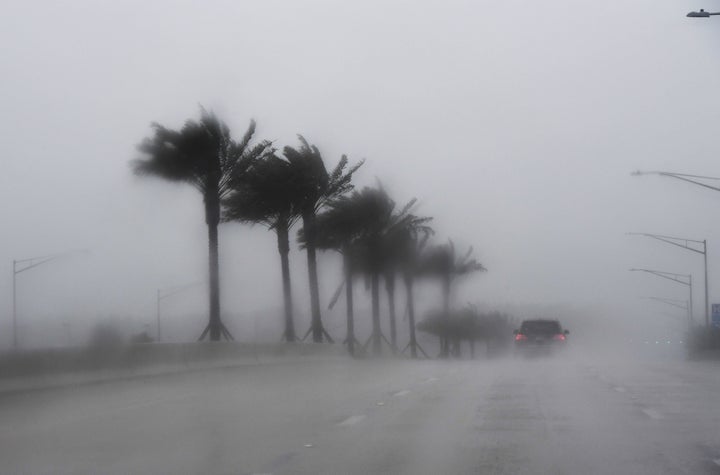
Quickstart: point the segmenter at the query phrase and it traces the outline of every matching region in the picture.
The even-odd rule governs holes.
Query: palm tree
[[[317,249],[334,250],[342,254],[344,279],[330,305],[332,308],[344,285],[346,293],[346,308],[347,332],[345,341],[347,344],[350,355],[355,356],[355,346],[357,342],[354,331],[353,284],[353,278],[358,270],[357,262],[360,260],[358,256],[359,251],[358,242],[364,231],[363,223],[356,219],[355,201],[349,196],[342,196],[331,201],[327,205],[327,209],[316,217],[315,225],[316,237],[315,242]],[[306,246],[305,233],[301,231],[300,238],[302,245]]]
[[[234,221],[263,224],[275,232],[281,261],[284,302],[285,326],[283,339],[288,342],[296,342],[296,335],[293,318],[291,283],[289,267],[289,231],[300,216],[300,193],[289,163],[273,154],[261,159],[249,170],[233,180],[233,192],[223,202],[225,209],[223,219],[227,221]]]
[[[365,187],[359,192],[355,192],[348,198],[349,206],[349,215],[361,229],[361,234],[356,239],[354,269],[365,274],[366,278],[370,285],[372,314],[372,333],[365,345],[373,342],[373,353],[377,355],[381,352],[382,341],[385,340],[394,351],[393,345],[382,335],[380,320],[380,304],[379,283],[385,267],[387,235],[392,226],[395,203],[388,195],[382,187],[375,188]]]
[[[308,143],[305,138],[299,135],[300,146],[296,148],[288,146],[284,147],[283,152],[290,165],[301,194],[301,201],[300,206],[308,265],[312,321],[308,334],[312,332],[314,342],[322,342],[324,337],[333,342],[322,325],[316,257],[316,239],[315,222],[318,211],[330,200],[343,195],[352,189],[351,179],[355,171],[362,165],[363,161],[345,171],[348,161],[347,157],[343,155],[336,167],[330,172],[326,169],[322,156],[317,147]]]
[[[363,272],[370,281],[372,308],[372,334],[366,345],[372,341],[374,354],[380,354],[383,339],[395,350],[395,342],[388,342],[380,330],[379,282],[382,275],[386,275],[389,269],[394,267],[395,259],[394,254],[402,231],[425,222],[429,218],[418,218],[409,213],[416,200],[412,200],[401,209],[396,210],[396,204],[380,185],[378,188],[366,188],[338,201],[335,209],[344,214],[343,219],[348,221],[348,228],[354,230],[353,238],[351,266],[354,272]],[[391,319],[391,330],[396,322]],[[390,293],[392,299],[394,302],[394,293]],[[391,311],[391,318],[395,314]]]
[[[416,200],[412,199],[403,209],[393,215],[383,242],[383,271],[388,301],[388,305],[392,346],[396,348],[397,342],[395,299],[395,284],[396,276],[399,272],[403,277],[407,293],[409,292],[408,310],[412,314],[410,320],[414,321],[414,311],[412,299],[412,282],[406,279],[413,277],[413,266],[418,249],[423,247],[426,241],[433,232],[432,228],[427,223],[433,219],[429,217],[419,217],[409,212],[415,205]],[[411,329],[411,352],[415,354],[414,323]]]
[[[399,228],[393,240],[395,244],[396,268],[400,270],[405,287],[406,299],[406,307],[409,329],[409,341],[403,352],[410,347],[411,358],[416,358],[418,349],[427,357],[424,351],[417,343],[416,334],[414,298],[414,281],[420,270],[422,252],[430,236],[434,234],[434,230],[427,224],[432,218],[428,217],[418,217],[409,213],[407,218]]]
[[[228,126],[212,113],[202,109],[200,121],[188,120],[179,131],[169,129],[157,123],[152,124],[154,134],[142,141],[138,148],[143,157],[130,162],[135,174],[156,176],[171,181],[188,183],[201,192],[204,201],[206,222],[208,229],[209,259],[209,322],[200,337],[201,341],[208,334],[211,341],[218,341],[222,335],[229,339],[233,338],[220,320],[219,266],[218,251],[218,227],[220,220],[221,201],[230,191],[231,181],[249,168],[255,160],[269,152],[270,144],[267,140],[251,146],[251,141],[255,131],[255,121],[251,122],[242,140],[238,142],[232,140]]]
[[[442,285],[443,305],[443,314],[449,317],[450,309],[451,288],[454,281],[473,272],[484,271],[487,269],[474,258],[471,258],[473,251],[471,246],[463,256],[458,256],[453,242],[450,239],[447,244],[434,246],[429,249],[424,257],[421,270],[424,274],[433,276],[440,279]],[[449,353],[449,344],[447,339],[441,339],[441,356],[447,357]]]

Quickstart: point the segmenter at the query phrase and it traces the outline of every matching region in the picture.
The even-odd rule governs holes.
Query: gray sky
[[[2,119],[0,193],[0,346],[11,343],[12,260],[79,248],[91,249],[91,255],[57,261],[19,276],[18,303],[27,341],[37,341],[40,323],[66,321],[79,327],[97,317],[132,316],[134,328],[154,321],[155,289],[203,279],[206,271],[206,234],[200,197],[192,188],[132,177],[128,163],[153,120],[174,128],[197,116],[199,103],[219,113],[239,137],[252,117],[258,121],[258,137],[292,145],[298,132],[317,144],[331,165],[345,152],[354,160],[368,159],[358,176],[358,185],[372,185],[379,177],[400,203],[418,197],[419,213],[435,216],[439,240],[452,238],[462,246],[472,245],[490,272],[464,281],[456,299],[500,306],[510,304],[553,305],[561,301],[581,308],[607,304],[614,309],[607,319],[651,321],[674,311],[637,298],[653,295],[685,299],[684,287],[626,270],[634,266],[694,274],[696,317],[702,316],[702,269],[700,257],[624,233],[631,230],[709,239],[711,299],[720,301],[720,271],[714,271],[720,251],[720,226],[713,218],[720,194],[660,177],[630,177],[636,167],[720,176],[712,140],[720,113],[719,19],[685,19],[690,9],[720,9],[711,2],[634,1],[584,2],[557,0],[532,3],[515,1],[353,2],[279,1],[137,2],[3,2],[0,37]],[[274,237],[262,229],[229,224],[220,231],[223,266],[223,312],[239,320],[280,307],[279,266]],[[295,251],[291,261],[299,319],[307,314],[305,256]],[[199,314],[189,325],[201,327],[206,314],[203,289],[172,304],[174,312]],[[331,255],[324,258],[323,300],[333,291],[335,262]],[[424,299],[438,290],[426,284]]]

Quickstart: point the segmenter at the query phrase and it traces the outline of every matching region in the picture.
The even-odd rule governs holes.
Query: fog
[[[94,473],[102,464],[82,457],[93,453],[110,473],[511,473],[533,473],[527,460],[537,460],[538,473],[713,473],[720,461],[713,397],[720,388],[715,367],[689,350],[688,317],[682,303],[689,299],[689,287],[634,268],[692,275],[693,326],[705,325],[704,256],[635,233],[660,234],[707,242],[709,305],[720,301],[720,225],[714,217],[720,193],[667,176],[630,174],[637,169],[720,177],[713,139],[720,113],[719,19],[685,17],[688,10],[715,9],[710,2],[637,1],[633,2],[515,1],[380,2],[282,1],[5,1],[0,19],[0,158],[0,448],[8,473]],[[350,167],[365,161],[351,177],[355,190],[384,189],[399,208],[415,199],[412,214],[432,218],[430,246],[451,245],[483,266],[453,282],[447,313],[473,311],[482,323],[500,314],[504,341],[495,359],[490,339],[481,340],[472,360],[465,339],[456,355],[430,331],[418,331],[417,339],[431,361],[394,360],[383,342],[385,359],[348,358],[342,345],[347,329],[344,293],[330,305],[344,278],[341,253],[318,251],[319,296],[323,325],[337,345],[283,345],[283,285],[276,233],[261,224],[219,224],[220,316],[239,344],[194,345],[208,323],[208,229],[202,195],[190,185],[133,173],[143,140],[154,136],[153,122],[177,131],[206,111],[228,124],[233,138],[240,141],[252,120],[257,122],[254,144],[267,139],[278,152],[301,145],[299,133],[318,148],[329,170],[346,154]],[[568,332],[566,352],[525,359],[511,333],[526,319],[557,319]],[[290,229],[289,267],[296,333],[301,337],[312,327],[307,256],[296,239],[302,219]],[[419,274],[415,283],[415,322],[426,322],[444,306],[441,281]],[[372,334],[371,279],[358,277],[355,282],[355,338],[366,347]],[[179,449],[155,446],[163,457],[129,461],[118,453],[137,454],[132,433],[180,433]],[[396,287],[397,351],[411,341],[412,322],[400,276]],[[157,340],[160,325],[163,345],[120,346],[102,329],[116,331],[124,342],[143,334]],[[382,284],[379,303],[382,334],[390,339],[388,301]],[[86,429],[99,436],[87,447],[78,445]],[[39,442],[42,458],[22,451]],[[109,430],[103,421],[113,414],[120,423]],[[55,448],[57,434],[71,435]]]
[[[205,230],[201,197],[190,187],[133,177],[129,164],[153,120],[175,129],[198,114],[199,104],[217,113],[239,137],[252,117],[258,122],[257,138],[272,140],[276,146],[295,145],[298,132],[319,147],[329,166],[346,153],[352,162],[367,159],[353,182],[360,187],[381,181],[399,203],[418,197],[418,214],[434,217],[437,241],[471,245],[487,271],[458,285],[456,301],[494,306],[521,305],[529,315],[534,307],[561,304],[576,309],[604,307],[603,319],[655,325],[667,308],[639,297],[658,296],[685,300],[686,288],[626,270],[635,266],[694,275],[695,318],[703,319],[702,258],[625,232],[649,232],[708,240],[711,302],[717,299],[713,256],[719,253],[712,213],[720,194],[668,178],[629,176],[634,168],[716,175],[711,138],[720,97],[713,87],[720,65],[712,48],[720,32],[711,21],[684,18],[685,10],[704,6],[699,3],[650,2],[587,4],[557,0],[533,6],[518,2],[364,3],[340,6],[331,2],[213,2],[207,3],[75,2],[71,4],[6,2],[2,23],[2,159],[5,166],[0,183],[3,223],[0,245],[2,312],[0,345],[11,345],[12,260],[86,248],[90,253],[57,261],[18,276],[18,315],[25,345],[34,346],[57,342],[58,321],[65,319],[80,333],[99,318],[122,317],[136,331],[154,323],[155,290],[202,280],[206,271]],[[221,228],[222,310],[230,326],[246,329],[254,314],[270,315],[281,307],[279,268],[272,235],[260,227],[225,223]],[[167,302],[178,339],[188,339],[202,328],[207,298],[200,289],[182,296],[181,309]],[[309,318],[305,256],[293,244],[290,261],[298,319]],[[338,256],[321,254],[321,298],[326,302],[336,287]],[[437,287],[426,285],[421,292],[430,295]]]

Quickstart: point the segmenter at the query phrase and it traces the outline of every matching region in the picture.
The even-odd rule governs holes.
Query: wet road
[[[265,474],[471,474],[683,474],[720,473],[720,364],[676,361],[642,362],[558,359],[447,362],[361,361],[330,358],[326,361],[284,362],[145,378],[66,388],[0,395],[0,473],[62,474],[79,473]]]

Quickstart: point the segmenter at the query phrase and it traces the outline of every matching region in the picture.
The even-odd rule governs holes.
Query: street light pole
[[[13,260],[13,348],[17,350],[18,346],[17,323],[16,287],[17,264],[17,260]]]
[[[705,302],[705,321],[706,329],[710,327],[709,303],[708,290],[708,277],[707,254],[707,241],[703,239],[703,246],[704,268],[704,280]]]
[[[202,281],[163,289],[157,289],[156,298],[156,314],[157,336],[157,342],[161,342],[161,320],[160,316],[161,300],[165,299],[181,292],[205,283]]]
[[[661,302],[671,306],[685,310],[686,314],[688,317],[688,321],[690,321],[690,306],[688,300],[682,300],[672,299],[657,297],[646,297],[649,299]]]
[[[705,324],[707,328],[710,324],[709,309],[708,276],[707,255],[707,240],[696,240],[649,233],[625,233],[628,235],[636,235],[649,237],[669,244],[674,245],[693,252],[704,255],[704,306]],[[701,244],[702,246],[702,250],[698,249]],[[694,245],[698,247],[693,247]]]
[[[160,293],[160,289],[157,289],[156,310],[157,333],[157,342],[161,342],[161,333],[160,312],[160,299],[161,301]]]
[[[663,171],[648,171],[636,170],[630,175],[637,176],[652,174],[674,178],[716,191],[720,191],[720,187],[710,185],[697,180],[703,180],[720,181],[720,177],[687,174]],[[706,241],[703,241],[705,266],[705,305],[706,325],[709,329],[710,323],[708,293],[707,264],[707,252]],[[714,13],[704,12],[704,9],[699,12],[691,12],[688,16],[704,17],[712,15],[720,15],[720,12]]]
[[[13,260],[13,347],[17,350],[19,345],[18,340],[17,313],[17,306],[16,281],[17,275],[38,266],[63,257],[80,252],[88,252],[85,250],[74,250],[66,252],[50,255],[17,260]]]
[[[693,321],[692,291],[692,274],[683,274],[647,269],[633,268],[628,270],[633,272],[637,271],[649,273],[665,279],[673,281],[689,287],[689,326],[691,326]],[[688,279],[686,281],[681,279]]]

